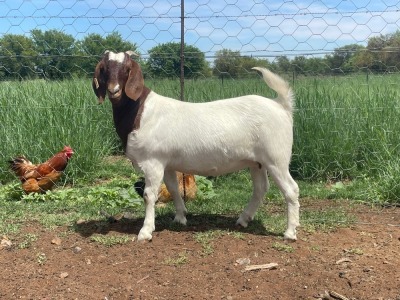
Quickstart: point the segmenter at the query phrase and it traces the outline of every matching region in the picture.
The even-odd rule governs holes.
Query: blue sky
[[[383,1],[337,0],[320,1],[306,0],[285,1],[213,0],[185,0],[185,42],[199,47],[208,57],[212,57],[218,50],[226,48],[240,52],[245,55],[268,57],[275,57],[281,55],[319,55],[327,53],[338,47],[353,43],[365,44],[369,37],[395,32],[400,26],[400,1],[388,0]],[[51,1],[40,1],[0,0],[0,36],[8,33],[29,35],[30,30],[37,28],[43,30],[58,29],[79,39],[90,33],[98,33],[104,36],[114,31],[119,32],[123,38],[137,44],[139,52],[146,56],[149,49],[161,43],[180,41],[180,0],[153,0],[75,1],[71,0]]]

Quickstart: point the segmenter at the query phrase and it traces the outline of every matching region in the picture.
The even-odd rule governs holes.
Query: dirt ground
[[[140,243],[133,241],[110,247],[94,242],[90,237],[96,234],[109,235],[128,235],[134,239],[144,220],[126,219],[100,226],[93,221],[81,222],[73,228],[58,227],[54,230],[45,229],[37,223],[28,223],[22,231],[38,238],[28,247],[17,247],[15,243],[0,250],[0,299],[302,299],[400,299],[400,208],[372,209],[361,206],[349,208],[357,216],[357,222],[350,227],[337,229],[331,232],[310,232],[300,229],[298,234],[299,240],[293,243],[285,242],[279,237],[267,233],[257,234],[235,228],[221,228],[224,233],[215,237],[206,245],[195,240],[196,234],[218,228],[219,224],[227,224],[227,218],[234,224],[236,218],[223,216],[188,216],[189,226],[184,229],[175,229],[157,222],[152,242]],[[276,268],[245,271],[246,265],[262,265],[276,262]],[[190,218],[204,218],[203,225],[190,226]]]

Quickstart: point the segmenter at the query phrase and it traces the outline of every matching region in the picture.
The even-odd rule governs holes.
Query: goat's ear
[[[128,78],[125,87],[125,92],[127,96],[131,99],[136,101],[140,96],[143,90],[144,84],[144,80],[140,66],[135,61],[131,60],[131,65]]]
[[[102,74],[102,70],[104,67],[104,63],[102,59],[97,65],[95,69],[94,76],[92,81],[92,85],[94,92],[96,95],[98,99],[99,104],[103,103],[106,95],[106,84],[104,78]]]
[[[131,56],[135,57],[139,57],[140,55],[135,52],[131,50],[127,51],[124,52],[127,54],[131,57]]]

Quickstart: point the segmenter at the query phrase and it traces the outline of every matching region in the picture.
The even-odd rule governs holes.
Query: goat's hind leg
[[[271,176],[284,196],[287,204],[287,228],[284,234],[284,238],[290,240],[297,240],[296,231],[296,227],[300,225],[299,216],[299,211],[300,205],[298,200],[299,196],[299,189],[297,184],[291,176],[287,168],[285,169],[274,167],[269,171]]]
[[[168,190],[172,197],[174,204],[176,212],[175,216],[174,221],[183,225],[186,225],[187,221],[186,216],[187,210],[184,203],[179,191],[179,186],[177,178],[177,175],[175,171],[166,170],[164,174],[164,182]]]
[[[244,211],[242,212],[237,221],[236,224],[244,227],[248,227],[248,222],[252,221],[257,210],[261,204],[265,195],[269,188],[269,184],[267,171],[263,168],[257,166],[250,169],[253,185],[253,192],[252,197],[249,202]]]

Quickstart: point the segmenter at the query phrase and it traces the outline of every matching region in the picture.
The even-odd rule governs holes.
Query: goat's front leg
[[[164,182],[173,199],[174,204],[176,212],[175,216],[174,221],[183,225],[186,225],[187,221],[186,216],[187,210],[184,203],[179,191],[179,186],[177,178],[177,175],[175,171],[166,170],[164,174]]]
[[[138,241],[148,240],[152,240],[152,233],[155,229],[155,204],[158,198],[158,193],[161,183],[163,175],[163,168],[152,165],[149,169],[142,168],[144,172],[145,178],[144,200],[145,204],[145,217],[143,226],[140,231],[138,235]]]

